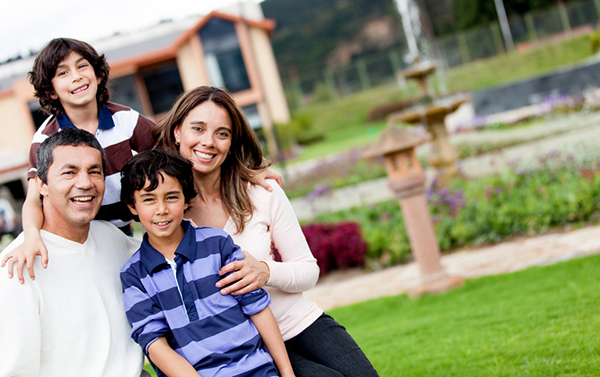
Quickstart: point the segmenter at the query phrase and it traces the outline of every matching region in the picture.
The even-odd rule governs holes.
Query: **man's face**
[[[105,186],[102,165],[102,155],[95,147],[83,146],[58,146],[53,151],[53,163],[48,167],[47,181],[46,185],[37,177],[36,181],[40,194],[44,196],[43,206],[45,219],[43,229],[72,240],[69,236],[74,231],[88,230],[90,223],[98,213],[103,197]]]

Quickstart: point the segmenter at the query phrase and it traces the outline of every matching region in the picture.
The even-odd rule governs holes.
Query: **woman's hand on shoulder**
[[[220,276],[233,272],[216,283],[217,288],[222,288],[219,292],[223,295],[229,294],[236,295],[242,295],[263,287],[268,281],[270,277],[270,270],[266,263],[259,261],[246,251],[242,251],[245,259],[231,262],[221,268],[219,272]]]
[[[38,237],[27,237],[23,243],[10,252],[5,255],[0,263],[0,267],[8,266],[8,274],[9,278],[13,278],[15,264],[17,271],[17,276],[22,285],[24,282],[24,274],[25,264],[31,280],[35,280],[34,268],[33,268],[35,256],[41,256],[41,263],[44,268],[47,268],[48,260],[48,252],[38,232]]]
[[[258,185],[270,192],[272,191],[272,187],[265,181],[268,179],[272,179],[276,180],[279,186],[283,187],[282,182],[282,177],[268,169],[263,171],[252,176],[249,181],[254,184]]]

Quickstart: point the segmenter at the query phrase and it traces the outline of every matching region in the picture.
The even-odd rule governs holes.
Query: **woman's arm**
[[[242,251],[245,259],[231,262],[221,268],[219,272],[220,276],[233,272],[215,284],[219,288],[225,287],[220,290],[220,294],[225,295],[230,293],[234,295],[242,295],[263,287],[269,281],[270,275],[270,271],[268,266],[264,261],[259,261],[246,251]]]
[[[236,295],[243,294],[266,285],[291,293],[305,291],[312,288],[317,282],[319,275],[319,269],[315,259],[310,250],[292,207],[280,186],[272,185],[273,190],[269,197],[268,202],[255,201],[258,210],[267,211],[269,215],[269,230],[272,241],[282,258],[282,262],[276,262],[272,260],[258,261],[249,254],[244,252],[245,259],[228,264],[221,269],[220,276],[235,271],[221,280],[217,285],[221,290],[222,295],[230,293]]]
[[[162,372],[168,376],[185,377],[187,376],[192,377],[198,377],[199,375],[192,365],[183,357],[173,350],[169,345],[165,337],[160,337],[148,346],[148,355],[150,359]]]
[[[266,308],[250,317],[272,357],[279,372],[282,377],[292,377],[294,374],[279,328],[273,315],[269,307]]]
[[[16,263],[17,269],[17,275],[20,282],[24,282],[23,274],[24,266],[26,263],[28,274],[33,281],[35,278],[33,267],[33,262],[36,255],[41,255],[41,265],[46,269],[48,261],[48,252],[40,236],[40,230],[43,224],[43,215],[42,204],[38,190],[34,180],[31,178],[28,184],[27,196],[22,208],[22,222],[24,237],[24,242],[18,247],[10,253],[6,254],[2,259],[0,266],[3,267],[8,263],[8,272],[9,278],[13,278],[13,268]]]
[[[292,206],[283,189],[274,185],[268,205],[268,209],[270,216],[269,230],[273,245],[281,256],[282,262],[271,260],[265,261],[270,271],[270,279],[266,285],[277,288],[283,291],[292,293],[310,290],[317,283],[319,276],[319,268],[306,240]]]

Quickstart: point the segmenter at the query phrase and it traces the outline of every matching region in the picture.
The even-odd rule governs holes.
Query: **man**
[[[52,257],[52,264],[43,270],[38,257],[35,262],[37,272],[35,281],[27,279],[22,286],[17,279],[9,279],[6,273],[0,273],[0,376],[125,376],[138,377],[142,373],[143,357],[141,350],[129,336],[130,328],[124,311],[119,273],[120,268],[139,247],[139,242],[125,235],[110,223],[93,220],[99,209],[104,195],[104,154],[101,146],[92,134],[75,128],[67,128],[52,135],[41,144],[37,152],[38,169],[35,181],[42,198],[44,218],[41,235]],[[2,253],[8,252],[23,242],[22,233]]]

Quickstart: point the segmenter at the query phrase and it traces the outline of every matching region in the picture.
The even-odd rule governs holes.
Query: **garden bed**
[[[454,180],[448,188],[440,188],[435,184],[426,192],[438,242],[443,253],[462,248],[496,243],[516,236],[540,234],[562,227],[576,227],[600,221],[600,154],[594,140],[573,146],[573,153],[552,152],[526,164],[518,164],[501,174],[473,179],[462,178]],[[360,232],[367,244],[365,265],[369,268],[375,269],[412,260],[411,249],[398,201],[392,200],[373,205],[349,209],[341,212],[318,215],[313,223],[325,223],[354,222],[360,225]],[[315,250],[316,256],[322,252]]]

